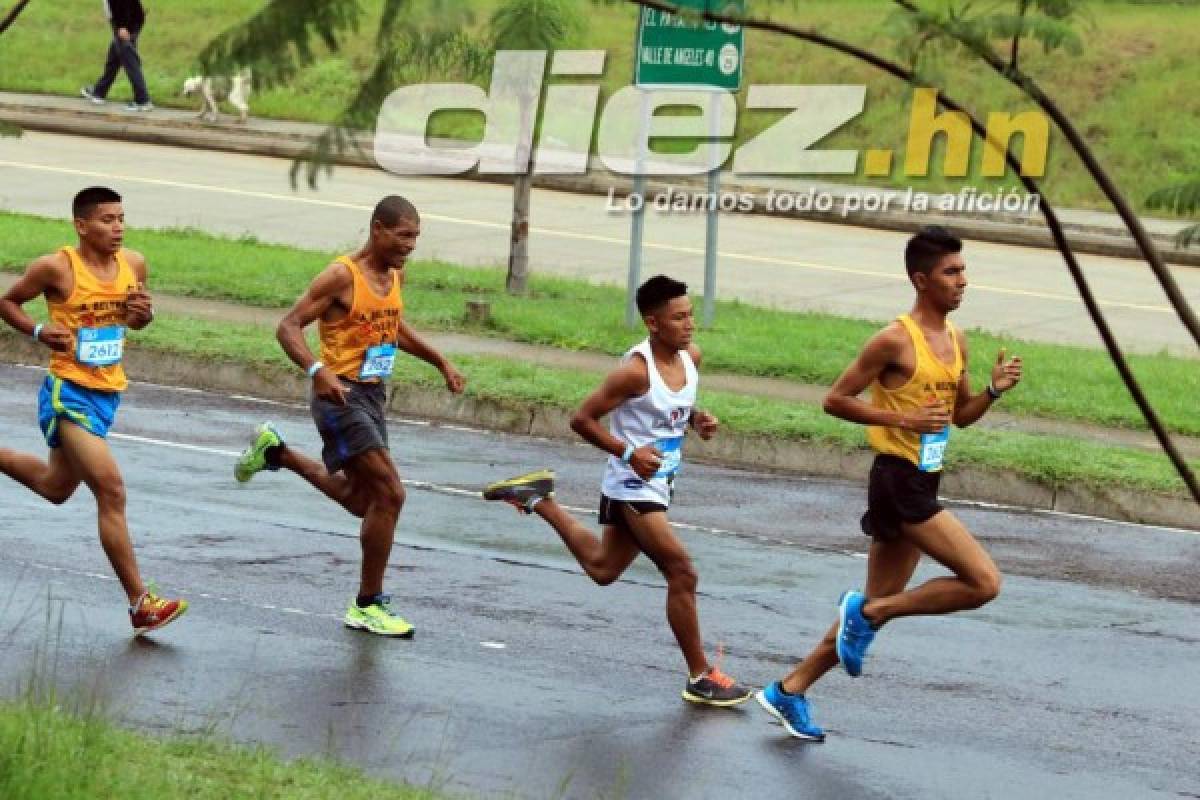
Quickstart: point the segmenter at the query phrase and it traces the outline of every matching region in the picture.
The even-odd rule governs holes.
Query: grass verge
[[[1123,447],[1103,445],[1076,439],[974,429],[954,430],[947,458],[948,468],[964,464],[1007,470],[1048,485],[1086,484],[1097,487],[1119,487],[1160,492],[1179,492],[1184,488],[1165,455]],[[727,433],[822,443],[848,450],[865,449],[864,428],[830,417],[814,405],[702,390],[699,403],[719,416]],[[511,407],[540,405],[572,410],[597,385],[603,375],[587,371],[536,366],[503,358],[475,356],[455,358],[455,363],[468,377],[467,395]],[[230,360],[256,365],[265,370],[296,371],[266,327],[247,324],[219,323],[163,314],[149,328],[133,334],[135,345],[206,360]],[[430,387],[443,387],[441,376],[423,363],[405,358],[398,367],[393,383]],[[45,313],[31,304],[30,309],[40,316]]]
[[[304,759],[284,761],[269,749],[241,747],[215,739],[175,736],[149,737],[119,728],[95,714],[76,716],[64,712],[54,703],[0,702],[0,796],[10,800],[94,800],[98,798],[121,798],[125,800],[166,800],[182,798],[222,800],[251,797],[297,800],[433,800],[438,796],[429,791],[370,779],[358,770],[328,760]]]
[[[467,268],[442,262],[418,261],[408,266],[405,286],[406,316],[418,329],[471,332],[492,337],[614,355],[624,352],[637,335],[624,327],[624,290],[567,279],[533,276],[530,297],[514,298],[503,291],[504,271],[496,268]],[[289,306],[332,254],[209,235],[195,231],[134,229],[129,232],[129,245],[148,254],[154,291],[270,307]],[[735,302],[718,303],[717,326],[698,335],[708,371],[781,378],[824,385],[832,383],[880,323],[821,314],[777,311]],[[1104,351],[1021,341],[972,330],[969,334],[973,385],[986,384],[991,359],[1001,346],[1024,357],[1027,376],[1019,390],[1004,398],[1003,409],[1012,413],[1083,421],[1104,426],[1145,429],[1145,424]],[[1195,398],[1200,395],[1200,362],[1163,354],[1129,356],[1135,373],[1169,430],[1200,436],[1200,415],[1195,413]],[[19,273],[28,261],[73,239],[73,232],[64,221],[0,211],[0,241],[5,241],[0,270]],[[470,327],[463,318],[466,299],[487,299],[493,315],[486,329]]]

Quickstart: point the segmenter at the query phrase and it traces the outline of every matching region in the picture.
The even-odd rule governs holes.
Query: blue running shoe
[[[808,741],[821,742],[825,740],[824,730],[812,722],[808,702],[803,694],[795,695],[785,693],[779,681],[770,684],[756,694],[756,698],[761,706],[781,723],[791,736]]]
[[[877,632],[863,615],[862,610],[867,600],[866,596],[861,592],[852,590],[843,593],[839,605],[839,618],[836,645],[837,657],[847,673],[852,676],[859,676],[869,647]]]

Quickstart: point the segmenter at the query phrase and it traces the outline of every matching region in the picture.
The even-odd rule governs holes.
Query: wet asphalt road
[[[291,441],[311,451],[317,439],[304,409],[135,384],[125,398],[112,443],[128,482],[130,518],[144,574],[194,602],[184,619],[150,639],[131,640],[119,590],[95,539],[93,504],[86,490],[58,509],[9,481],[0,482],[0,691],[15,695],[37,671],[71,695],[143,730],[223,731],[240,740],[268,742],[289,754],[333,753],[379,774],[473,796],[675,798],[1199,797],[1200,623],[1196,611],[1200,537],[1186,532],[962,506],[955,509],[986,542],[1008,575],[1002,596],[986,609],[954,617],[899,620],[880,635],[863,679],[830,674],[810,695],[830,738],[823,746],[790,740],[753,704],[734,711],[697,710],[680,700],[684,669],[663,618],[661,580],[643,558],[619,584],[600,590],[583,577],[549,528],[455,491],[544,464],[560,471],[562,501],[584,509],[595,504],[601,459],[589,447],[393,421],[393,450],[410,487],[388,581],[400,608],[419,629],[414,641],[388,641],[344,630],[338,619],[358,580],[357,522],[291,475],[264,474],[242,489],[231,478],[232,458],[257,420],[275,418]],[[857,486],[690,465],[682,481],[673,518],[697,526],[683,530],[701,575],[701,616],[711,650],[722,642],[726,670],[755,685],[778,677],[829,624],[839,591],[862,582],[864,538],[854,530],[864,492]],[[41,372],[0,366],[0,443],[41,453],[33,400]]]

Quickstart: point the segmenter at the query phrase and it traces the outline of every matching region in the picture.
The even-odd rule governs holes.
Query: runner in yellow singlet
[[[369,240],[358,252],[335,259],[314,281],[278,326],[277,335],[284,351],[311,379],[310,410],[324,444],[321,464],[288,445],[272,423],[264,423],[235,466],[235,478],[243,483],[263,469],[292,471],[361,519],[362,568],[359,592],[348,608],[343,621],[348,627],[387,636],[412,637],[414,627],[393,611],[382,585],[405,492],[389,450],[385,418],[386,382],[393,370],[398,349],[428,362],[441,372],[450,391],[460,393],[465,379],[440,353],[421,339],[403,319],[402,274],[421,230],[418,211],[404,198],[392,195],[381,200],[372,214]],[[304,328],[317,320],[321,358],[314,357],[304,339]]]
[[[949,425],[965,427],[977,421],[1003,393],[1017,385],[1023,373],[1019,356],[1006,360],[1002,349],[993,364],[989,386],[973,395],[966,368],[968,356],[966,340],[946,318],[960,305],[967,283],[961,241],[942,228],[926,227],[908,241],[905,253],[906,268],[917,294],[913,309],[873,337],[833,386],[823,403],[827,413],[868,427],[868,442],[877,454],[869,476],[868,507],[860,526],[872,539],[868,555],[865,591],[847,591],[839,603],[838,619],[818,645],[789,675],[758,692],[759,703],[798,738],[821,741],[825,733],[813,722],[804,692],[839,662],[850,676],[860,676],[866,652],[880,626],[896,617],[943,614],[980,607],[997,597],[1002,579],[991,557],[955,516],[941,506],[937,497],[944,455],[953,448]],[[933,579],[911,589],[906,589],[922,554],[930,556],[954,574]],[[869,387],[871,400],[858,399]]]
[[[129,601],[130,620],[138,635],[170,623],[187,610],[187,601],[160,597],[147,589],[139,573],[127,525],[125,487],[121,473],[105,439],[128,383],[121,363],[127,329],[140,330],[153,320],[151,299],[145,288],[149,275],[143,255],[123,248],[124,214],[120,196],[109,188],[93,187],[78,192],[72,206],[78,243],[32,261],[24,274],[0,301],[0,315],[10,326],[51,349],[50,370],[39,393],[39,422],[50,451],[49,460],[0,447],[0,471],[57,505],[69,499],[81,482],[86,483],[97,502],[99,538]],[[36,323],[21,307],[40,295],[45,295],[50,323]]]

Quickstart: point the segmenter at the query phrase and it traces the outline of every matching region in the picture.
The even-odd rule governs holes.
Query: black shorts
[[[901,535],[900,523],[918,524],[926,521],[944,509],[937,500],[941,472],[923,472],[908,460],[894,456],[879,454],[875,458],[870,471],[868,487],[868,508],[860,520],[863,533],[884,540],[894,539]]]
[[[602,494],[599,509],[599,522],[603,525],[625,525],[625,520],[618,507],[625,504],[638,514],[642,514],[667,511],[667,506],[653,501],[632,501],[616,500]]]
[[[323,442],[322,459],[329,473],[340,471],[349,459],[371,450],[389,448],[384,410],[386,399],[386,389],[383,383],[360,383],[344,379],[340,380],[347,393],[347,405],[341,406],[321,399],[314,394],[310,401],[310,411]]]

